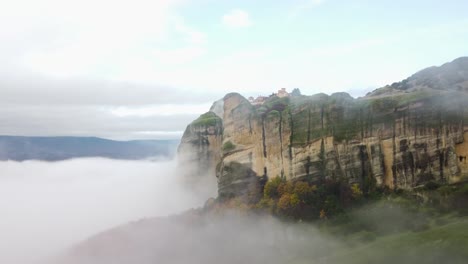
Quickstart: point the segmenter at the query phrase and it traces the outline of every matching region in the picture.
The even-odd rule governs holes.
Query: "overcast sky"
[[[360,96],[373,89],[402,79],[427,66],[438,65],[468,54],[468,2],[457,0],[436,1],[312,0],[242,0],[238,1],[216,0],[82,0],[78,1],[48,0],[0,0],[0,134],[53,136],[58,135],[95,136],[117,139],[158,138],[178,138],[189,122],[208,109],[211,103],[228,92],[237,91],[245,95],[268,95],[282,87],[290,89],[298,86],[305,95],[323,92],[349,91],[353,96]]]

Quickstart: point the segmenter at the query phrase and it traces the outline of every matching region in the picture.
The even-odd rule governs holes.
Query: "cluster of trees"
[[[263,198],[256,204],[256,208],[262,210],[266,210],[275,215],[297,219],[311,220],[318,219],[325,219],[341,212],[354,202],[361,200],[363,193],[357,184],[350,185],[346,182],[337,180],[325,180],[318,185],[305,181],[287,181],[284,178],[276,177],[267,182],[264,188]]]

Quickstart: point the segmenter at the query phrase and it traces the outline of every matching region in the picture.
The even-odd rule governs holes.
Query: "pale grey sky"
[[[456,0],[439,1],[303,0],[280,1],[264,0],[255,1],[181,0],[91,0],[71,1],[49,0],[0,0],[0,134],[53,136],[58,135],[95,136],[118,139],[155,138],[178,138],[189,122],[208,109],[211,102],[232,91],[240,92],[246,96],[272,93],[281,87],[292,88],[298,87],[306,94],[348,91],[357,96],[373,89],[405,78],[423,68],[444,63],[468,54],[468,21],[466,14],[468,3]]]

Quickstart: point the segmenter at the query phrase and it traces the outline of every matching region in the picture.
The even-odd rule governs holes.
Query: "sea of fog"
[[[24,162],[0,161],[0,263],[29,264],[48,256],[53,255],[97,233],[122,224],[148,217],[163,216],[180,212],[190,208],[201,206],[208,197],[215,196],[214,189],[195,194],[186,185],[182,184],[176,161],[121,161],[97,158],[79,159],[57,162],[28,161]]]

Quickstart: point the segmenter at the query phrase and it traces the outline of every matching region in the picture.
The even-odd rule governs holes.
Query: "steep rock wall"
[[[461,143],[456,145],[456,147],[455,152],[457,156],[458,162],[461,172],[460,177],[464,176],[468,178],[468,127],[465,127],[464,132],[464,141]]]
[[[234,93],[226,95],[222,101],[222,112],[218,107],[217,112],[223,115],[220,122],[211,127],[198,127],[193,124],[188,127],[181,144],[181,151],[188,146],[197,151],[195,155],[204,169],[215,172],[218,179],[218,191],[220,197],[242,196],[255,197],[255,191],[260,189],[266,179],[278,176],[291,180],[306,178],[313,181],[329,178],[341,178],[363,185],[371,183],[382,186],[409,189],[433,180],[447,182],[457,181],[466,171],[457,158],[466,152],[466,140],[463,135],[466,109],[465,97],[448,93],[430,94],[413,93],[397,97],[386,97],[355,99],[344,93],[340,93],[329,96],[323,94],[285,98],[270,97],[263,106],[253,106],[241,95]]]
[[[220,162],[222,153],[221,149],[222,145],[223,125],[222,119],[212,112],[208,112],[197,119],[187,126],[178,149],[178,153],[180,166],[191,168],[186,172],[188,179],[196,181],[199,177],[207,175],[215,176],[215,165]]]

